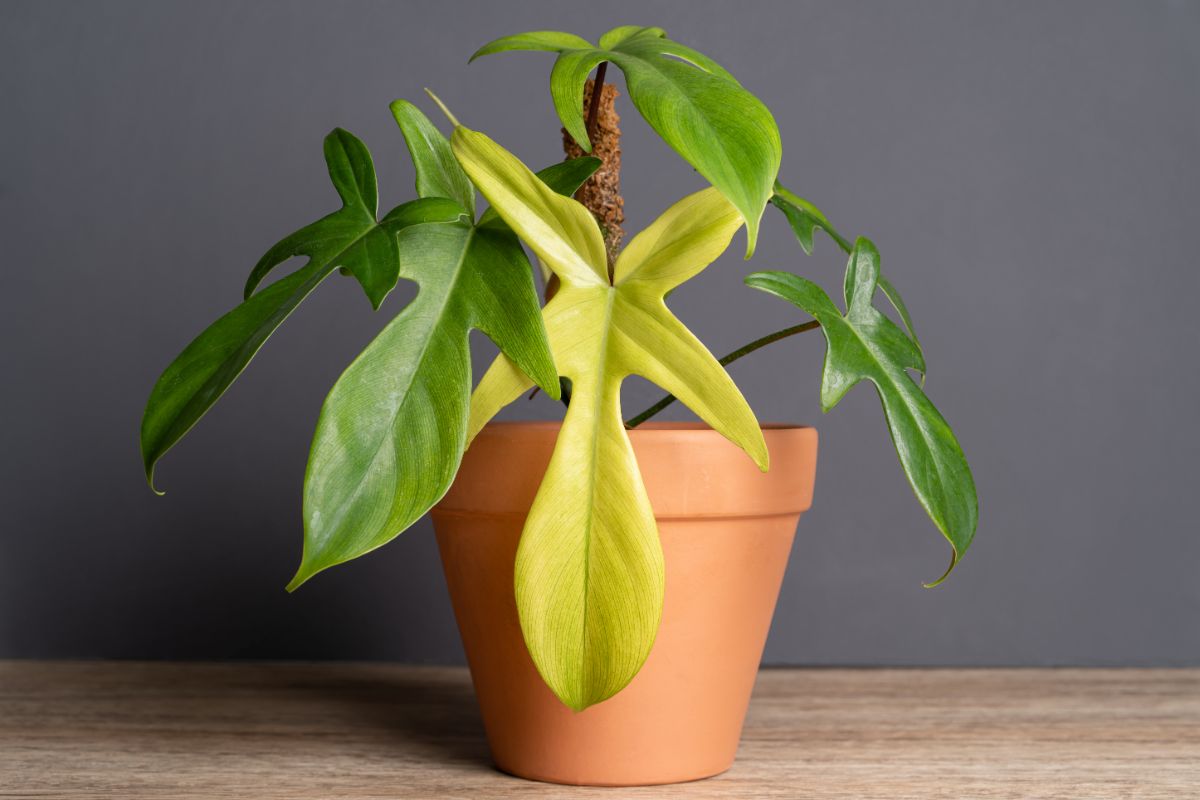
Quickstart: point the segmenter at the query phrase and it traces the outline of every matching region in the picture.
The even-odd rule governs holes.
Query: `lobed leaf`
[[[397,256],[393,231],[384,230],[376,221],[378,195],[373,161],[365,145],[350,133],[339,128],[326,137],[324,147],[330,178],[343,202],[343,208],[289,235],[268,250],[252,270],[243,294],[248,299],[269,272],[285,261],[296,256],[306,256],[313,262],[344,268],[358,279],[374,308],[378,308],[397,280]]]
[[[560,385],[544,330],[530,264],[515,234],[494,214],[483,214],[477,224],[427,225],[406,229],[398,238],[400,276],[419,285],[417,298],[395,317],[339,378],[323,405],[310,455],[304,490],[305,543],[301,564],[288,589],[293,590],[321,570],[364,554],[390,541],[428,511],[449,489],[465,449],[471,385],[469,332],[479,328],[495,342],[512,364],[557,399]],[[474,191],[450,150],[449,143],[416,107],[399,100],[392,107],[418,169],[418,192],[448,191],[473,200]],[[551,166],[547,175],[561,188],[572,191],[596,169],[597,159]]]
[[[289,236],[271,248],[251,273],[243,303],[217,320],[189,344],[162,373],[151,392],[141,424],[141,450],[147,479],[153,489],[153,470],[158,460],[197,423],[234,381],[273,332],[318,284],[339,267],[351,268],[376,305],[395,282],[398,267],[395,235],[408,226],[430,222],[450,222],[460,218],[464,210],[451,200],[430,198],[407,203],[391,211],[381,223],[374,220],[377,195],[373,164],[365,145],[349,133],[338,128],[326,137],[324,149],[330,177],[343,202],[343,208]],[[254,294],[259,283],[272,268],[295,255],[309,256],[306,265],[291,275]]]
[[[518,609],[526,643],[542,678],[563,702],[577,711],[614,695],[635,676],[652,647],[661,615],[664,574],[655,521],[620,414],[620,384],[630,374],[642,375],[676,393],[704,419],[745,450],[765,470],[768,456],[761,431],[742,395],[712,355],[666,308],[663,295],[717,258],[744,222],[736,209],[713,188],[680,201],[630,243],[614,265],[615,283],[609,285],[602,239],[594,219],[578,202],[546,191],[524,165],[485,136],[459,127],[451,138],[455,154],[494,209],[560,279],[560,289],[543,311],[558,373],[572,381],[572,397],[551,461],[526,521],[517,556],[515,580]],[[499,410],[533,385],[512,360],[502,356],[494,362],[472,395],[468,439]]]
[[[401,233],[402,276],[421,285],[416,299],[394,318],[342,374],[324,403],[314,437],[304,488],[305,543],[301,566],[289,586],[290,591],[321,570],[357,557],[390,541],[426,513],[448,491],[465,450],[471,380],[469,331],[479,327],[551,396],[558,397],[558,379],[542,328],[530,265],[513,233],[461,224],[416,226]]]
[[[951,564],[933,586],[947,577],[971,543],[978,523],[978,504],[974,481],[962,450],[950,426],[905,370],[924,370],[924,358],[909,336],[871,304],[880,275],[878,253],[871,241],[860,237],[853,247],[847,267],[845,287],[847,310],[843,315],[820,287],[806,279],[784,272],[758,272],[745,278],[747,285],[774,294],[798,306],[819,321],[828,345],[821,387],[822,409],[831,410],[851,388],[864,379],[875,384],[902,468],[919,502],[952,547]]]
[[[814,205],[776,182],[775,191],[771,201],[785,216],[803,250],[810,256],[813,251],[813,234],[818,228],[824,231],[848,254],[853,250],[852,244],[836,231],[823,212]],[[907,333],[918,351],[923,351],[911,317],[899,292],[892,283],[880,274],[878,282],[878,287],[899,315]],[[920,372],[924,383],[926,371],[922,368]]]

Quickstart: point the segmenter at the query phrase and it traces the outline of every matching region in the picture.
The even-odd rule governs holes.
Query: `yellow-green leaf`
[[[515,586],[522,628],[533,660],[548,685],[564,703],[578,711],[614,695],[635,676],[652,648],[662,611],[663,563],[654,517],[621,416],[620,384],[627,375],[642,375],[670,391],[767,469],[767,452],[758,422],[735,385],[713,356],[666,307],[663,296],[723,253],[744,219],[716,189],[707,189],[681,200],[630,242],[616,263],[614,285],[608,282],[602,236],[592,216],[579,203],[554,193],[512,155],[482,134],[458,127],[451,140],[456,157],[495,210],[561,280],[561,288],[543,312],[558,373],[572,381],[572,397],[552,459],[529,514],[517,555]],[[507,357],[498,358],[473,394],[468,436],[473,436],[497,411],[533,384]]]

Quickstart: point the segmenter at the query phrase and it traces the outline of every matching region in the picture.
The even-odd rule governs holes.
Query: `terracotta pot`
[[[733,761],[798,519],[811,504],[818,436],[812,428],[769,426],[764,428],[772,469],[762,474],[742,452],[708,427],[697,424],[650,424],[629,432],[658,523],[665,556],[666,586],[662,625],[646,665],[628,687],[611,699],[576,714],[562,704],[542,682],[527,652],[519,626],[513,587],[514,557],[524,520],[554,448],[558,423],[491,423],[471,445],[453,487],[432,513],[444,569],[494,761],[501,770],[522,777],[558,783],[619,786],[679,782],[711,776],[727,770]]]

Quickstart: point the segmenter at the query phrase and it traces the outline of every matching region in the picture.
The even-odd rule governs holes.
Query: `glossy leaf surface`
[[[978,506],[973,476],[951,427],[905,370],[924,370],[924,358],[907,334],[871,304],[880,275],[879,255],[873,244],[861,236],[853,246],[847,268],[845,286],[846,314],[841,312],[818,285],[786,272],[759,272],[746,277],[745,283],[791,302],[819,321],[828,345],[821,387],[822,409],[831,410],[851,388],[864,379],[875,384],[902,468],[921,505],[950,544],[953,552],[949,568],[934,584],[945,579],[971,543],[977,526]]]
[[[814,231],[818,229],[823,230],[848,255],[853,249],[849,241],[837,232],[824,213],[813,204],[776,182],[774,195],[770,202],[784,214],[805,254],[812,255]],[[918,350],[922,350],[911,316],[898,290],[885,276],[879,275],[878,287],[898,313],[909,337]],[[926,373],[922,370],[922,381]]]
[[[851,244],[835,230],[824,213],[810,202],[802,198],[776,182],[771,201],[785,216],[803,250],[810,256],[813,252],[813,237],[816,228],[824,231],[848,254],[852,248]]]
[[[781,158],[781,145],[778,127],[768,109],[710,57],[667,38],[662,28],[622,26],[603,35],[598,48],[575,36],[543,32],[506,37],[484,46],[476,55],[512,50],[548,50],[560,53],[551,74],[551,95],[564,127],[586,151],[590,148],[581,106],[587,75],[602,61],[611,61],[624,72],[631,101],[654,130],[738,209],[747,225],[747,259],[752,255],[763,210],[772,193]]]
[[[389,323],[339,378],[322,407],[306,473],[304,495],[305,543],[301,566],[288,588],[293,590],[318,571],[354,558],[385,544],[426,513],[448,491],[465,449],[471,385],[469,331],[480,328],[521,369],[553,397],[558,397],[559,383],[545,335],[530,265],[516,236],[498,219],[484,214],[478,224],[421,225],[404,231],[398,238],[401,277],[419,284],[418,297]],[[444,191],[474,200],[474,193],[444,137],[416,107],[399,100],[392,106],[417,166],[417,188],[421,195]],[[596,168],[595,158],[551,166],[550,176],[560,188],[573,192]]]
[[[292,257],[305,255],[311,263],[345,268],[360,281],[373,307],[377,309],[396,283],[398,272],[398,256],[394,231],[376,220],[378,197],[375,169],[369,152],[363,143],[347,131],[336,129],[325,140],[325,155],[331,179],[343,202],[342,208],[286,237],[268,250],[253,269],[247,281],[244,294],[248,299],[272,269]]]
[[[366,147],[348,132],[338,129],[325,138],[325,154],[330,176],[344,204],[342,209],[291,235],[272,247],[253,270],[244,302],[212,324],[186,347],[158,378],[147,404],[141,425],[141,448],[147,479],[153,487],[154,464],[207,412],[229,387],[269,337],[310,292],[338,267],[349,267],[364,286],[376,289],[380,300],[394,282],[399,263],[395,237],[404,227],[429,222],[447,222],[459,219],[464,210],[451,200],[430,198],[400,205],[377,223],[375,217],[376,194],[374,168]],[[306,266],[255,294],[251,294],[270,269],[295,255],[309,256]]]
[[[663,588],[662,555],[653,514],[621,416],[619,387],[626,375],[641,375],[676,394],[707,422],[747,452],[765,470],[767,449],[753,413],[719,363],[667,308],[662,298],[721,254],[743,221],[738,211],[713,188],[681,200],[627,246],[616,262],[614,284],[609,285],[603,239],[594,218],[581,204],[552,192],[514,157],[483,135],[458,127],[451,140],[457,157],[494,209],[560,279],[560,289],[543,311],[558,372],[572,381],[572,398],[549,466],[526,522],[517,556],[515,584],[522,629],[533,660],[549,687],[570,707],[579,710],[612,696],[634,677],[651,649],[661,616]],[[533,385],[513,361],[501,355],[484,376],[471,400],[470,436],[477,432],[497,411]]]
[[[466,209],[471,220],[475,219],[475,192],[474,188],[454,157],[447,140],[426,116],[411,102],[400,99],[392,102],[390,109],[403,134],[416,174],[416,189],[419,197],[442,197],[455,200]]]

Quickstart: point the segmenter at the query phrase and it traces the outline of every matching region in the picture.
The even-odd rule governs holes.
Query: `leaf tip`
[[[293,593],[312,577],[313,573],[307,569],[303,563],[284,589],[289,593]]]
[[[146,449],[144,443],[142,446],[142,455],[145,477],[148,487],[155,495],[160,496],[165,495],[165,491],[158,489],[155,484],[155,468],[157,461],[157,457]],[[143,443],[145,434],[143,432]]]
[[[770,466],[770,457],[768,448],[761,427],[759,427],[757,439],[751,443],[749,447],[744,448],[747,454],[763,474],[769,472]]]
[[[759,226],[761,218],[761,212],[760,217],[752,221],[743,214],[742,215],[746,233],[746,248],[744,260],[749,261],[753,256],[756,249]]]
[[[485,55],[487,55],[493,52],[492,47],[495,42],[490,42],[479,47],[469,58],[467,63],[470,64]]]
[[[429,97],[438,105],[440,109],[447,117],[455,128],[461,127],[461,123],[435,93],[427,87],[423,89]]]
[[[943,574],[934,581],[922,584],[924,588],[929,589],[934,588],[942,584],[949,576],[956,566],[960,559],[960,555],[957,548],[952,546],[952,551],[950,563]]]

